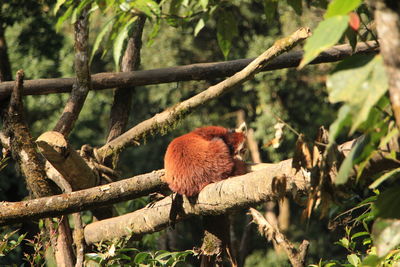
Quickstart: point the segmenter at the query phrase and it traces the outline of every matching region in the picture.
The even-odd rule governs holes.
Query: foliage
[[[3,235],[0,240],[0,257],[4,257],[5,256],[20,245],[26,234],[23,234],[19,236],[18,237],[16,240],[13,238],[12,237],[19,231],[17,230],[10,232]]]
[[[131,248],[127,247],[127,239],[124,240],[121,240],[110,243],[101,243],[97,244],[97,252],[89,253],[85,254],[85,263],[91,266],[117,266],[131,264],[137,266],[180,266],[180,263],[184,263],[187,256],[194,253],[190,250],[179,252],[171,252],[160,250],[152,252],[140,251],[135,248]]]
[[[58,0],[55,4],[51,1],[19,1],[0,4],[3,17],[2,25],[7,25],[6,33],[13,70],[24,68],[29,78],[73,76],[73,30],[67,21],[74,23],[84,9],[88,7],[91,20],[92,72],[113,71],[112,64],[118,68],[127,38],[134,29],[139,13],[147,18],[144,34],[147,44],[142,53],[142,68],[147,69],[234,58],[253,57],[261,53],[278,38],[301,26],[310,25],[313,29],[313,35],[305,44],[305,55],[301,64],[302,69],[286,69],[263,73],[240,88],[198,110],[186,119],[168,136],[147,138],[140,147],[124,152],[119,166],[125,177],[161,168],[163,155],[167,144],[174,137],[204,124],[219,124],[229,127],[234,126],[240,110],[244,110],[260,147],[262,159],[269,162],[288,158],[292,155],[297,132],[304,133],[309,140],[313,140],[319,126],[330,126],[330,147],[353,138],[359,138],[350,153],[342,163],[333,188],[337,195],[329,213],[331,219],[344,209],[347,220],[342,219],[335,232],[326,233],[326,219],[310,218],[308,231],[300,220],[301,209],[294,205],[291,210],[292,224],[287,233],[297,240],[307,234],[311,241],[310,262],[321,262],[310,266],[388,266],[399,260],[399,225],[398,196],[400,188],[392,185],[398,183],[399,167],[371,176],[364,170],[398,132],[394,125],[387,92],[387,80],[381,56],[352,56],[333,67],[326,64],[305,67],[323,50],[339,43],[348,42],[353,46],[357,41],[374,36],[364,25],[370,21],[371,16],[368,5],[359,0],[308,1],[294,0],[215,1],[165,0],[161,1],[145,0],[124,1],[120,0]],[[193,245],[193,226],[196,222],[180,225],[179,237],[168,237],[168,232],[150,236],[139,246],[123,241],[99,244],[96,252],[87,254],[86,261],[101,266],[133,263],[154,266],[172,265],[186,260]],[[137,87],[132,106],[131,126],[203,90],[218,81],[208,81]],[[107,130],[107,121],[112,99],[111,92],[91,92],[70,139],[74,147],[87,143],[93,146],[102,144]],[[27,119],[34,136],[52,128],[68,95],[50,95],[46,96],[30,96],[26,98]],[[26,193],[20,180],[7,178],[18,176],[10,165],[2,171],[0,198],[7,200],[20,200]],[[246,265],[250,266],[286,263],[269,249],[267,254],[262,240],[253,240]],[[25,257],[31,264],[41,264],[44,259],[43,240],[38,236],[28,241],[36,252]],[[285,126],[284,139],[278,149],[265,146],[275,135],[274,126],[280,119],[296,131],[291,131]],[[122,214],[142,207],[148,199],[143,199],[117,204],[118,212]],[[158,237],[170,238],[178,244],[159,251]],[[10,251],[22,241],[5,238],[2,244]],[[398,161],[396,153],[383,154],[389,160]],[[238,219],[237,229],[244,225],[243,216]],[[329,234],[329,238],[321,237],[321,233]],[[362,30],[368,31],[369,35],[360,34]],[[346,183],[345,193],[340,185]]]

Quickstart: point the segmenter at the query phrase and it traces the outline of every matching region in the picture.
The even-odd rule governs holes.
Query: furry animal
[[[220,181],[231,176],[243,174],[247,171],[241,156],[243,154],[247,128],[245,122],[235,130],[231,130],[218,126],[210,126],[199,128],[187,134],[181,136],[173,140],[169,145],[166,152],[164,160],[165,174],[165,180],[168,184],[171,190],[181,195],[190,196],[196,195],[207,185],[211,183]]]

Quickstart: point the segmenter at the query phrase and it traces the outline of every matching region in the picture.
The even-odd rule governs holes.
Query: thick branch
[[[150,193],[159,191],[167,186],[161,181],[161,177],[164,171],[155,171],[150,173],[141,175],[128,179],[123,180],[105,185],[94,187],[89,189],[42,198],[19,202],[0,202],[0,225],[22,222],[28,219],[33,219],[49,217],[53,217],[94,208],[104,205],[112,204],[118,202],[148,195]]]
[[[115,139],[101,147],[98,151],[98,155],[104,158],[120,151],[128,146],[136,143],[145,136],[156,131],[161,131],[168,128],[178,120],[189,113],[194,109],[206,103],[211,100],[221,96],[239,85],[250,79],[264,68],[266,64],[279,55],[289,50],[310,35],[309,29],[301,28],[288,37],[276,41],[274,45],[254,60],[242,70],[232,76],[200,93],[158,114],[151,118],[140,123]]]
[[[182,211],[178,214],[177,221],[196,215],[219,215],[231,211],[250,207],[250,206],[273,199],[277,199],[290,192],[296,192],[307,191],[310,182],[304,177],[302,172],[296,172],[292,167],[292,161],[290,159],[274,164],[265,164],[264,169],[241,176],[230,178],[217,183],[210,184],[201,191],[196,200],[190,202],[185,196],[183,199]],[[149,207],[144,208],[128,214],[92,223],[86,226],[85,231],[85,239],[88,244],[94,243],[103,240],[109,240],[131,235],[136,236],[156,232],[166,227],[169,223],[169,216],[172,199],[171,197],[167,197],[162,200]]]
[[[61,133],[53,131],[43,133],[36,141],[39,150],[42,154],[51,164],[64,178],[72,188],[72,190],[78,190],[92,187],[96,185],[98,180],[92,169],[88,166],[83,158],[77,153],[75,149],[70,146],[65,138]]]
[[[110,117],[110,126],[109,133],[107,139],[107,143],[113,139],[123,133],[126,129],[126,127],[129,117],[131,106],[132,94],[134,89],[131,85],[131,87],[121,87],[116,89],[114,93],[114,100],[111,108]],[[144,15],[139,15],[137,19],[132,35],[128,40],[127,46],[121,63],[121,71],[125,72],[129,72],[137,70],[140,64],[140,51],[142,44],[142,33],[146,18]]]
[[[253,59],[240,59],[231,61],[211,63],[203,63],[174,67],[140,71],[113,73],[100,73],[91,76],[93,90],[100,90],[113,88],[156,84],[195,80],[206,80],[231,76],[242,69],[250,63]],[[25,81],[24,95],[34,95],[71,92],[75,78],[56,78],[52,79],[45,79],[29,80]],[[339,61],[353,54],[351,46],[346,44],[335,46],[323,52],[314,60],[309,64],[315,64]],[[261,71],[268,71],[285,68],[297,67],[303,56],[303,52],[299,51],[295,51],[280,56],[271,61],[268,65],[264,67]],[[357,44],[355,54],[375,54],[379,52],[378,45],[373,41],[370,42]],[[5,82],[0,84],[0,100],[10,95],[13,86],[13,82]]]
[[[74,83],[71,94],[64,108],[64,110],[59,120],[53,130],[61,133],[67,137],[73,128],[74,124],[77,119],[85,101],[87,95],[91,87],[91,79],[89,65],[89,56],[88,33],[89,35],[88,26],[88,7],[83,10],[74,26],[75,32],[75,70],[77,78],[76,83]]]
[[[23,116],[23,105],[22,101],[23,87],[23,81],[24,71],[18,70],[16,78],[15,87],[11,97],[8,110],[4,117],[5,136],[10,137],[10,143],[12,154],[18,163],[26,179],[27,186],[34,198],[52,195],[52,189],[46,177],[44,169],[44,165],[40,158],[39,154],[37,153],[28,128]]]
[[[379,40],[381,48],[381,52],[389,79],[389,90],[392,109],[394,114],[397,126],[400,130],[400,5],[399,1],[388,1],[380,0],[375,2],[376,8],[375,15],[378,34],[380,38]]]

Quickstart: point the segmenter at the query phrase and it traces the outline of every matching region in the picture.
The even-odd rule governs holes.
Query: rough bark
[[[91,169],[86,163],[84,159],[77,153],[75,149],[70,146],[65,138],[60,132],[50,131],[42,134],[36,141],[40,152],[62,176],[71,186],[73,191],[92,187],[96,185],[98,179]]]
[[[5,135],[10,138],[10,146],[13,158],[17,161],[25,178],[28,189],[34,198],[42,197],[52,195],[55,191],[50,182],[46,177],[44,169],[44,164],[36,150],[26,122],[24,121],[22,97],[23,93],[23,78],[24,74],[22,70],[18,70],[16,78],[15,87],[11,96],[8,109],[4,117],[4,123]]]
[[[0,202],[0,225],[4,225],[18,222],[22,222],[29,219],[33,219],[49,217],[54,217],[79,211],[88,210],[92,208],[115,203],[148,195],[150,193],[159,191],[166,188],[166,185],[162,182],[161,178],[164,172],[162,171],[155,171],[150,173],[136,176],[134,177],[105,185],[99,186],[84,190],[76,191],[48,197],[18,202]]]
[[[126,130],[126,126],[128,121],[131,108],[132,96],[133,90],[134,92],[134,87],[120,87],[115,90],[114,95],[114,100],[111,108],[110,119],[110,124],[109,133],[107,138],[107,142],[112,140],[121,134]],[[137,20],[131,36],[128,40],[127,46],[121,63],[121,72],[131,72],[137,70],[140,64],[140,52],[142,44],[142,33],[146,18],[144,15],[140,15]]]
[[[88,37],[89,33],[88,20],[88,8],[85,8],[74,25],[75,41],[75,71],[77,78],[72,88],[71,94],[64,108],[64,110],[59,120],[53,130],[61,133],[65,136],[68,136],[72,129],[77,119],[85,101],[88,93],[91,88],[91,79],[89,65],[89,43]]]
[[[212,63],[203,63],[174,67],[140,71],[113,73],[99,73],[91,76],[92,90],[100,90],[113,88],[156,84],[165,83],[174,83],[182,81],[199,80],[206,80],[218,78],[228,77],[241,70],[250,63],[254,59],[240,59],[236,60]],[[341,45],[335,46],[323,52],[314,60],[309,64],[315,64],[339,61],[354,54],[374,54],[379,52],[378,44],[374,41],[363,43],[358,43],[354,53],[350,45]],[[25,83],[25,95],[35,95],[72,92],[71,91],[76,78],[57,78],[53,79],[47,79],[27,80]],[[297,67],[303,56],[303,51],[294,51],[277,57],[264,67],[260,71],[268,71],[285,68],[290,68]],[[0,83],[0,100],[10,95],[13,85],[11,82]]]
[[[97,151],[99,156],[104,158],[120,151],[130,145],[137,143],[148,134],[156,132],[162,132],[168,129],[174,124],[188,114],[194,109],[228,92],[246,81],[250,80],[253,76],[261,71],[266,65],[266,64],[279,55],[286,52],[309,36],[310,32],[308,28],[301,28],[288,37],[282,39],[275,42],[273,46],[267,50],[243,69],[232,76],[215,85],[210,87],[206,90],[158,114],[151,118],[140,123],[123,134],[106,144]]]
[[[395,0],[379,0],[374,3],[376,9],[375,14],[378,36],[380,37],[379,41],[381,48],[381,52],[389,79],[389,91],[392,109],[394,114],[397,126],[400,130],[400,2]]]

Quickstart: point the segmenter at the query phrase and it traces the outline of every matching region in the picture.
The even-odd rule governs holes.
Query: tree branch
[[[92,187],[98,184],[98,178],[82,157],[77,153],[75,149],[70,146],[65,138],[60,132],[50,131],[42,134],[36,141],[37,146],[42,154],[58,172],[57,174],[60,173],[72,188],[72,190],[78,190]]]
[[[91,88],[91,79],[89,65],[89,52],[88,37],[89,33],[88,20],[88,14],[89,5],[82,12],[74,25],[75,33],[75,70],[77,78],[73,86],[71,94],[64,108],[64,110],[59,120],[53,130],[59,132],[66,136],[68,136],[72,129],[77,119],[85,101],[88,93]]]
[[[288,37],[276,41],[274,45],[254,60],[242,70],[232,76],[200,93],[158,114],[151,118],[140,123],[115,139],[106,144],[97,151],[99,156],[104,158],[120,151],[128,146],[136,143],[148,134],[167,129],[177,121],[188,114],[194,109],[206,103],[211,100],[221,96],[239,85],[250,79],[264,68],[266,64],[279,55],[289,50],[300,42],[307,38],[310,34],[309,28],[301,28]]]
[[[166,68],[139,71],[115,73],[99,73],[91,76],[92,90],[100,90],[113,88],[168,83],[196,80],[205,80],[226,77],[230,76],[241,70],[250,63],[254,59],[240,59],[230,61],[211,63],[202,63]],[[353,53],[351,46],[346,44],[335,46],[323,52],[314,60],[309,64],[315,64],[339,61],[354,54],[375,54],[379,52],[378,44],[374,41],[363,43],[358,43],[355,52]],[[71,92],[75,78],[55,78],[49,79],[26,80],[24,94],[27,95],[36,95]],[[260,71],[269,71],[278,69],[298,67],[303,55],[303,51],[293,51],[278,57],[273,60]],[[4,82],[0,84],[0,100],[10,95],[13,87],[13,82]]]
[[[23,70],[17,71],[15,86],[9,103],[8,110],[4,116],[4,120],[3,124],[5,129],[5,135],[10,138],[10,143],[12,155],[18,163],[25,177],[28,189],[32,193],[34,198],[52,195],[53,191],[54,191],[46,177],[44,169],[44,165],[40,158],[39,154],[37,152],[28,128],[23,116],[23,104],[22,100],[23,88],[23,80],[24,74]]]
[[[159,191],[167,187],[161,179],[164,172],[162,171],[154,171],[150,173],[141,175],[105,185],[94,187],[89,189],[71,192],[53,196],[18,202],[0,202],[0,226],[13,223],[22,222],[29,219],[35,219],[49,217],[54,217],[80,211],[87,210],[101,206],[115,203],[148,195],[150,193]]]
[[[302,243],[299,248],[300,249],[296,249],[292,243],[287,239],[285,235],[281,233],[277,227],[267,221],[258,211],[253,208],[250,208],[250,212],[253,218],[254,222],[258,225],[260,234],[269,240],[273,240],[282,247],[283,247],[293,267],[305,267],[305,257],[306,257],[309,245],[309,241],[304,239]]]
[[[134,89],[132,85],[131,87],[120,87],[115,90],[114,95],[114,100],[111,108],[110,117],[110,126],[109,133],[107,139],[107,143],[121,134],[126,130],[126,126],[129,118],[129,114],[131,109],[131,104],[132,94]],[[131,72],[137,70],[140,64],[140,51],[142,44],[142,35],[143,29],[146,19],[145,15],[139,15],[136,22],[132,35],[128,40],[128,43],[122,60],[121,67],[122,72]]]
[[[185,197],[183,197],[182,211],[178,214],[177,222],[192,216],[199,215],[218,215],[226,213],[233,210],[243,209],[268,200],[281,198],[285,194],[290,192],[295,194],[307,191],[309,186],[309,180],[303,174],[303,172],[297,172],[292,167],[292,160],[290,159],[274,164],[264,164],[264,169],[241,176],[233,177],[207,186],[201,191],[196,199],[189,200]],[[171,197],[167,197],[150,206],[128,214],[92,223],[85,227],[85,239],[88,244],[94,243],[103,240],[110,240],[130,235],[135,236],[151,233],[161,230],[169,225],[169,216],[172,199]]]

